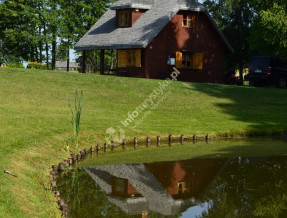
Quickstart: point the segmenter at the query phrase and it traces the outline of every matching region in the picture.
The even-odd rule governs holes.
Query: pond
[[[121,164],[98,166],[79,167],[64,176],[59,178],[57,184],[63,198],[69,207],[68,217],[287,217],[287,156],[270,156],[268,157],[241,157],[219,158],[199,158],[195,159],[134,164]]]

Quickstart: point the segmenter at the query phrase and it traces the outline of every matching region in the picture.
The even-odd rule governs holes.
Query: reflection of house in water
[[[173,162],[167,162],[146,164],[128,165],[118,165],[91,167],[87,168],[87,171],[95,181],[108,195],[108,200],[119,207],[128,214],[142,214],[147,215],[147,211],[153,211],[165,215],[176,215],[181,213],[187,209],[199,203],[200,198],[210,184],[216,177],[226,163],[226,160],[220,159],[209,159],[199,160],[192,160]]]

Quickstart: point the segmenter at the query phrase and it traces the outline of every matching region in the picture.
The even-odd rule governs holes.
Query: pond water
[[[58,179],[57,183],[62,197],[69,206],[69,217],[287,217],[287,157],[276,157],[257,157],[253,158],[247,157],[195,159],[167,162],[111,165],[101,166],[81,167]]]

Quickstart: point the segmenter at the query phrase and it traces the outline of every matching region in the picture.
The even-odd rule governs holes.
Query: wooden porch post
[[[82,55],[82,73],[86,73],[86,52],[87,51],[83,50]]]
[[[101,49],[100,56],[100,74],[103,75],[104,75],[104,67],[105,65],[104,60],[104,56],[105,50],[103,49]]]

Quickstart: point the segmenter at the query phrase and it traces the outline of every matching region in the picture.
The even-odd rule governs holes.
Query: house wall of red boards
[[[224,42],[205,13],[192,12],[196,17],[196,28],[188,28],[182,27],[183,12],[181,11],[173,17],[173,18],[150,44],[148,45],[146,49],[142,49],[142,68],[131,67],[121,68],[116,69],[118,73],[125,71],[125,76],[135,77],[139,77],[156,79],[160,79],[168,78],[173,71],[173,66],[167,65],[168,56],[174,59],[177,51],[186,50],[198,53],[203,53],[203,69],[201,70],[183,69],[185,68],[177,69],[181,72],[177,79],[183,81],[195,82],[218,83],[224,83],[224,57],[229,52]],[[144,13],[142,11],[138,12],[132,11],[132,24]],[[161,22],[160,20],[155,22]]]

